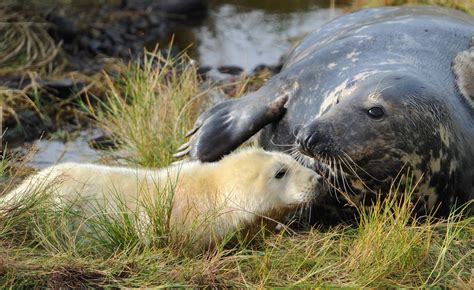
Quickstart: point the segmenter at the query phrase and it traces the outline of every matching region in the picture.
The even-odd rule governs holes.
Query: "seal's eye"
[[[286,168],[283,168],[279,169],[276,173],[274,177],[277,179],[280,179],[284,177],[287,173],[287,169]]]
[[[384,110],[382,108],[378,107],[371,107],[367,112],[370,117],[376,119],[380,119],[384,114]]]

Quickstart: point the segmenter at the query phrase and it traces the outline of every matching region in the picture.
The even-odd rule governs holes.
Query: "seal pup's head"
[[[303,166],[290,156],[279,152],[269,152],[259,148],[252,147],[242,149],[227,156],[217,163],[218,169],[216,178],[220,180],[225,180],[226,187],[225,191],[230,199],[238,205],[248,210],[258,213],[264,213],[269,210],[290,209],[309,202],[315,198],[320,192],[320,188],[322,179],[320,175],[309,169]]]
[[[289,155],[277,152],[269,152],[259,148],[251,147],[246,147],[226,156],[219,161],[210,163],[193,162],[183,166],[183,170],[192,190],[176,203],[176,195],[174,202],[180,207],[186,206],[187,213],[180,214],[178,225],[191,224],[191,232],[186,226],[185,229],[192,238],[193,247],[204,248],[214,245],[226,235],[236,232],[242,233],[244,238],[251,238],[256,233],[264,229],[273,229],[291,210],[308,205],[320,192],[323,178],[314,171],[304,167]],[[193,202],[186,200],[190,195]],[[174,210],[175,215],[180,211]]]

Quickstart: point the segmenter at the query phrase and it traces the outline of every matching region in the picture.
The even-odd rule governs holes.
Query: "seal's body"
[[[189,162],[159,170],[128,168],[89,164],[63,163],[43,170],[27,179],[16,189],[3,199],[3,203],[19,199],[22,195],[41,190],[50,190],[59,204],[69,200],[74,200],[81,196],[90,203],[105,201],[109,204],[120,202],[133,212],[137,212],[147,220],[147,213],[158,205],[166,206],[166,199],[170,199],[172,206],[169,216],[169,225],[181,234],[190,236],[194,241],[196,246],[208,246],[209,242],[219,240],[228,233],[238,229],[260,226],[260,221],[273,223],[281,220],[291,210],[310,201],[318,190],[320,176],[301,165],[289,156],[278,152],[273,153],[254,148],[237,152],[216,163]]]
[[[325,25],[322,29],[307,36],[290,54],[281,72],[259,90],[240,99],[224,102],[201,115],[191,133],[192,137],[180,155],[189,154],[191,158],[207,161],[218,159],[264,127],[259,141],[264,148],[274,150],[291,150],[297,159],[323,175],[336,191],[335,195],[323,197],[316,205],[339,206],[338,213],[342,212],[343,199],[338,197],[340,192],[346,193],[351,202],[356,204],[375,197],[379,192],[388,192],[393,181],[403,169],[410,169],[415,180],[420,180],[414,197],[423,213],[438,208],[438,213],[444,214],[456,203],[461,203],[473,198],[474,192],[474,54],[471,41],[474,34],[474,19],[460,12],[434,7],[392,7],[364,10],[343,16]],[[312,210],[317,213],[328,211]]]

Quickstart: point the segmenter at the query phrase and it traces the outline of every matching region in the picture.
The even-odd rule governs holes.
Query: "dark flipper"
[[[206,162],[216,161],[236,148],[255,134],[266,125],[279,120],[284,114],[286,110],[284,106],[288,99],[288,94],[283,94],[267,104],[262,103],[262,99],[258,98],[257,92],[240,99],[226,101],[215,106],[202,114],[197,120],[194,127],[187,135],[191,137],[190,141],[180,147],[174,156],[177,158],[187,156],[192,160],[198,160]]]

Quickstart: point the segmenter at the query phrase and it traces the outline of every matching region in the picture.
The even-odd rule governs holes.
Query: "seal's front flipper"
[[[474,108],[474,36],[472,39],[470,48],[457,54],[453,62],[453,70],[455,74],[456,78],[456,82],[460,93],[464,96],[470,105]]]
[[[197,120],[194,127],[187,135],[191,137],[189,142],[180,147],[174,157],[178,158],[188,156],[192,160],[198,160],[206,162],[216,161],[236,148],[256,133],[266,125],[280,119],[286,111],[284,106],[288,99],[288,94],[283,94],[267,104],[263,103],[261,98],[258,98],[259,91],[240,99],[226,101],[215,106],[202,114]]]

